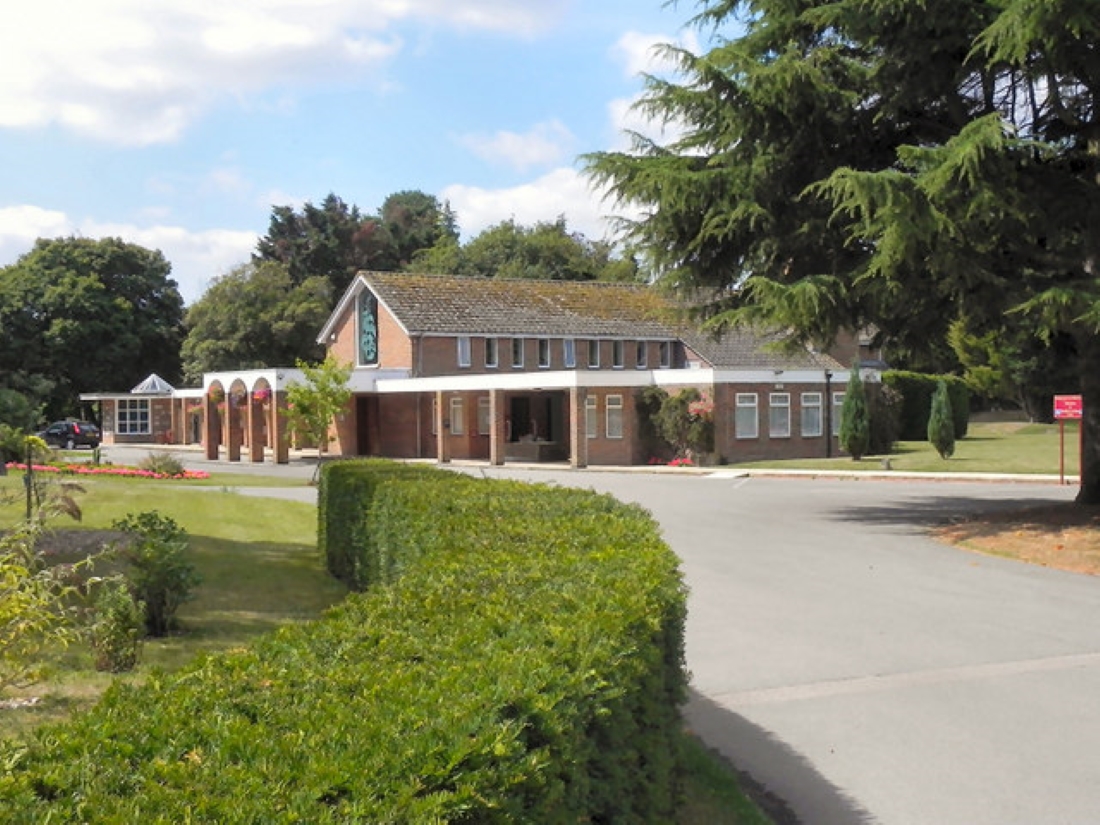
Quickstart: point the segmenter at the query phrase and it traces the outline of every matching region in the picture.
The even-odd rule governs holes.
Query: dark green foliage
[[[552,222],[540,222],[530,227],[519,225],[513,220],[508,220],[484,230],[463,246],[458,244],[455,238],[445,236],[436,246],[421,251],[406,268],[416,271],[487,277],[527,279],[630,281],[638,280],[638,271],[634,260],[617,255],[612,244],[602,241],[591,241],[581,234],[569,231],[564,217]]]
[[[0,425],[6,425],[16,430],[31,431],[36,427],[40,418],[40,410],[33,405],[27,395],[14,389],[0,388]]]
[[[174,280],[169,279],[170,266],[161,253],[115,239],[63,238],[37,241],[33,249],[11,266],[0,268],[0,328],[3,332],[3,344],[0,348],[0,386],[20,392],[32,409],[42,405],[47,419],[58,419],[75,412],[78,393],[111,390],[128,391],[154,370],[170,382],[178,381],[183,302]]]
[[[882,383],[901,394],[901,407],[899,433],[899,439],[917,441],[926,439],[931,404],[938,382],[942,381],[946,384],[951,406],[955,440],[965,438],[969,424],[969,390],[964,380],[957,376],[937,375],[890,370],[882,374]]]
[[[687,388],[673,395],[669,395],[664,398],[654,420],[657,432],[673,449],[677,455],[687,457],[710,453],[714,448],[713,403],[696,388]]]
[[[97,670],[114,673],[127,672],[133,669],[138,661],[145,627],[145,605],[135,599],[126,580],[122,577],[105,580],[97,585],[99,589],[95,600],[93,620],[90,629],[90,642],[95,655],[95,666]]]
[[[900,392],[885,384],[879,383],[869,395],[870,434],[868,451],[869,455],[885,455],[890,453],[899,436],[902,399]]]
[[[186,378],[197,383],[206,372],[292,365],[299,359],[320,360],[324,350],[316,344],[315,337],[327,318],[334,300],[329,283],[322,277],[307,277],[301,282],[293,282],[286,265],[271,261],[259,261],[240,266],[215,279],[207,291],[187,312],[188,332],[181,351]]]
[[[858,369],[852,368],[846,389],[841,412],[841,420],[839,432],[839,444],[855,460],[862,458],[869,448],[871,435],[870,416],[865,388]]]
[[[928,439],[942,459],[947,459],[954,453],[955,443],[954,424],[951,405],[946,382],[941,379],[937,385],[932,397],[927,428],[927,435]]]
[[[64,726],[41,730],[0,776],[0,820],[7,822],[402,822],[551,823],[672,822],[679,793],[680,703],[684,700],[683,635],[685,596],[675,556],[660,539],[657,527],[644,511],[586,491],[461,478],[437,471],[414,478],[389,473],[373,461],[383,476],[367,486],[346,472],[327,479],[327,507],[356,500],[341,488],[344,478],[377,498],[364,529],[384,557],[399,561],[403,576],[350,597],[320,622],[285,627],[250,650],[208,658],[177,677],[153,676],[143,687],[114,686],[96,710]]]
[[[635,397],[635,409],[638,419],[639,432],[638,436],[646,455],[655,460],[663,462],[672,459],[675,454],[673,449],[658,431],[656,420],[659,413],[669,396],[663,388],[651,385],[637,390]]]
[[[145,604],[145,626],[148,634],[155,637],[165,636],[177,626],[176,614],[180,606],[192,597],[192,590],[202,582],[193,565],[187,558],[188,535],[174,520],[153,511],[129,515],[113,523],[112,528],[127,534],[128,539],[119,545],[120,556],[128,563],[127,575],[135,600]]]

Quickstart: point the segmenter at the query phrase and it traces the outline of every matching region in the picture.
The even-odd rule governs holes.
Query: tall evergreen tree
[[[866,395],[866,390],[857,366],[852,368],[842,404],[839,437],[840,446],[855,460],[861,459],[869,448],[871,431],[869,408]]]
[[[932,396],[927,432],[928,440],[936,450],[942,459],[947,459],[953,455],[955,447],[955,429],[951,404],[946,382],[940,379]]]
[[[964,313],[976,335],[1007,322],[1030,326],[1046,337],[1069,335],[1076,348],[1085,403],[1085,446],[1079,502],[1100,502],[1100,165],[1100,20],[1094,0],[703,0],[695,22],[713,35],[704,54],[669,48],[683,72],[677,79],[650,78],[642,110],[681,126],[680,136],[665,146],[637,137],[632,151],[588,156],[589,174],[644,215],[627,229],[660,277],[699,296],[709,294],[716,323],[760,322],[794,330],[801,339],[828,340],[840,327],[874,325],[887,337],[916,350],[928,338],[944,339],[949,324]]]

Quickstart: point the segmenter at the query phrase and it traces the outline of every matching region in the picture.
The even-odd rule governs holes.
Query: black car
[[[83,446],[94,448],[100,445],[101,439],[101,432],[95,424],[86,421],[69,420],[52,423],[44,430],[36,434],[48,444],[70,450]]]

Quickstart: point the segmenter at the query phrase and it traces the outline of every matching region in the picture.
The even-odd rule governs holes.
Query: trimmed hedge
[[[250,649],[205,659],[176,677],[153,676],[142,688],[114,685],[98,708],[67,725],[40,730],[25,751],[9,746],[0,758],[9,769],[0,779],[0,821],[288,823],[292,822],[485,823],[668,822],[678,802],[679,708],[687,688],[682,656],[685,595],[677,562],[646,513],[603,496],[576,490],[462,478],[436,470],[407,476],[372,466],[370,516],[361,525],[377,560],[368,564],[392,581],[351,596],[321,622],[285,627]],[[326,502],[345,501],[344,477],[342,470],[327,480]]]
[[[951,404],[956,439],[963,439],[968,431],[970,408],[969,388],[961,377],[949,375],[935,375],[897,370],[890,370],[882,373],[882,383],[900,392],[902,397],[898,439],[910,441],[926,441],[932,400],[938,381],[942,380],[946,383]]]

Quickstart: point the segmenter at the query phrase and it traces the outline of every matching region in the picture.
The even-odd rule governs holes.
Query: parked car
[[[73,420],[53,422],[44,430],[37,433],[38,437],[42,438],[49,445],[71,450],[83,446],[94,448],[100,445],[101,439],[101,433],[98,427],[92,422]]]

